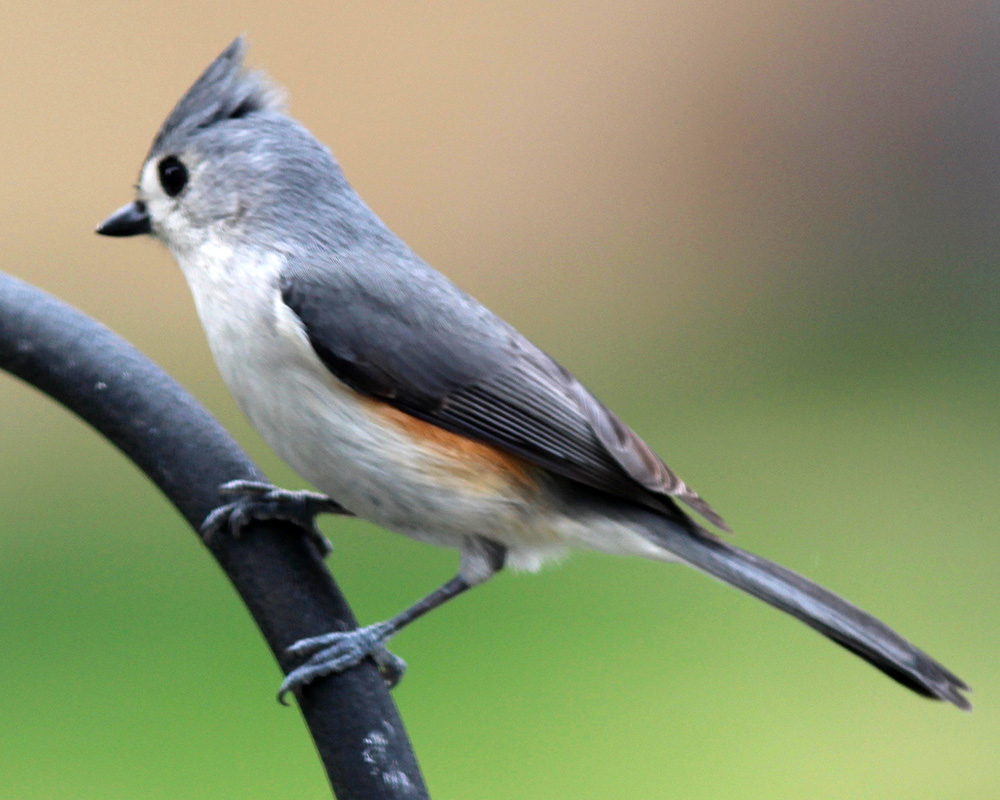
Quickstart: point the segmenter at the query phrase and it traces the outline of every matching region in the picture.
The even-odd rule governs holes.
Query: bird
[[[206,534],[271,517],[293,520],[323,543],[313,524],[319,512],[349,513],[420,541],[459,551],[456,576],[393,618],[349,631],[335,631],[295,642],[288,652],[302,659],[281,684],[279,697],[373,657],[390,684],[398,680],[406,665],[386,649],[387,640],[412,621],[508,567],[532,571],[576,548],[685,564],[793,616],[920,695],[970,709],[965,682],[878,619],[804,577],[727,542],[725,521],[621,420],[554,359],[432,267],[392,232],[351,187],[330,150],[287,113],[282,94],[264,73],[244,68],[246,41],[241,35],[216,58],[178,102],[159,129],[141,168],[134,201],[109,216],[96,231],[108,236],[150,235],[165,244],[184,273],[220,375],[251,424],[274,451],[319,492],[284,490],[265,483],[234,481],[220,487],[220,505],[205,522]]]

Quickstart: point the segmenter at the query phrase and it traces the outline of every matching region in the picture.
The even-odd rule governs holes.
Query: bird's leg
[[[238,536],[242,528],[254,520],[280,520],[292,523],[303,529],[318,548],[323,557],[333,549],[329,542],[316,526],[315,518],[320,512],[351,516],[352,514],[329,497],[315,492],[284,490],[267,483],[243,480],[235,480],[221,485],[218,491],[224,502],[210,513],[201,526],[201,534],[205,542],[225,528],[234,536]]]
[[[333,632],[300,640],[287,649],[287,654],[309,656],[305,662],[287,675],[279,690],[278,698],[282,703],[287,692],[296,691],[316,678],[330,673],[344,671],[371,655],[391,688],[399,682],[406,667],[405,663],[386,649],[385,643],[400,630],[422,616],[476,585],[483,583],[503,567],[507,551],[504,547],[479,537],[469,537],[463,549],[459,573],[443,585],[397,615],[387,620],[350,631]]]

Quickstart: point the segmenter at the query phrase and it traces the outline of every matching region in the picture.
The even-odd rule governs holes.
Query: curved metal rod
[[[111,331],[70,306],[13,277],[0,272],[0,367],[42,390],[97,429],[145,472],[196,530],[219,501],[217,486],[234,479],[266,480],[263,474],[215,419],[159,367]],[[429,797],[394,701],[374,665],[369,663],[308,685],[298,701],[336,796],[362,800]],[[217,534],[206,545],[238,592],[285,673],[293,666],[282,653],[294,641],[333,630],[357,627],[355,617],[317,552],[296,527],[279,522],[249,524],[238,538]]]

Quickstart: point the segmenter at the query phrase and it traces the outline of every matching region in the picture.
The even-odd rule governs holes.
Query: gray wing
[[[606,492],[639,502],[673,515],[681,513],[671,498],[677,498],[722,529],[729,530],[721,517],[666,466],[645,443],[565,370],[511,327],[421,261],[407,259],[406,269],[386,269],[385,261],[360,264],[355,254],[344,257],[351,269],[298,266],[280,277],[282,299],[301,321],[315,352],[336,377],[362,394],[382,400],[407,413],[455,433],[501,447],[562,476]]]

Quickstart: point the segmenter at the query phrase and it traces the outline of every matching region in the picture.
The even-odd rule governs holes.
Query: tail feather
[[[650,533],[655,542],[686,563],[791,615],[862,658],[901,684],[924,696],[949,702],[964,710],[971,710],[971,704],[962,693],[970,688],[958,677],[879,620],[811,581],[774,563],[705,534],[687,529],[660,517],[659,522]]]

